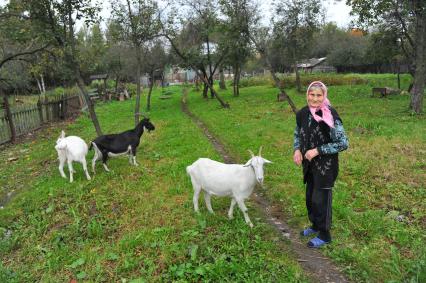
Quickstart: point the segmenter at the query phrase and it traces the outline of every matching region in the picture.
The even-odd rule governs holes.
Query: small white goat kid
[[[191,179],[194,191],[193,202],[195,211],[198,212],[198,199],[201,191],[204,191],[204,197],[207,208],[210,213],[214,213],[211,206],[211,195],[224,196],[230,196],[232,199],[230,208],[227,216],[231,219],[233,218],[233,210],[236,203],[243,213],[246,222],[251,227],[254,227],[248,215],[244,200],[248,198],[255,188],[256,182],[262,185],[264,177],[263,164],[273,163],[261,157],[262,146],[257,157],[249,150],[251,158],[245,165],[239,164],[225,164],[206,158],[200,158],[191,165],[186,168],[186,170]]]
[[[60,173],[63,178],[67,178],[63,170],[65,162],[67,162],[70,175],[70,182],[73,182],[73,173],[75,173],[72,164],[73,161],[80,162],[83,166],[84,171],[88,180],[92,179],[91,178],[87,169],[87,165],[85,157],[88,152],[88,147],[84,140],[79,137],[75,136],[71,136],[65,137],[65,133],[66,132],[62,131],[60,136],[56,142],[55,148],[58,153],[59,165],[59,169]]]

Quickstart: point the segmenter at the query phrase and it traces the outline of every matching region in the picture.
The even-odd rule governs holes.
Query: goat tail
[[[191,176],[192,169],[192,165],[190,165],[186,167],[186,171],[189,176]]]

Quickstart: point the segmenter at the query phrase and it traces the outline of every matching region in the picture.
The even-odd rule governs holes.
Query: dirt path
[[[306,247],[307,239],[300,239],[299,233],[287,224],[287,218],[278,207],[271,205],[267,199],[260,193],[254,192],[252,197],[258,209],[262,211],[267,222],[281,235],[281,239],[285,241],[290,241],[292,249],[299,263],[306,272],[313,282],[350,282],[336,266],[326,257],[317,250]],[[196,125],[200,128],[219,154],[223,157],[225,163],[236,163],[232,156],[223,144],[211,133],[203,122],[188,109],[187,103],[186,92],[182,100],[182,111],[191,118]]]

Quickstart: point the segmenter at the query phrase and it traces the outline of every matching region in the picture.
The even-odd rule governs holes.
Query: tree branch
[[[399,13],[398,8],[400,1],[397,1],[395,5],[395,15],[400,23],[401,23],[402,29],[404,35],[408,40],[412,48],[416,47],[415,46],[414,42],[410,35],[409,36],[408,30],[406,24],[404,20],[401,16],[400,11]]]
[[[31,51],[26,51],[17,53],[9,56],[5,58],[1,61],[0,62],[0,68],[7,62],[13,60],[18,60],[15,58],[26,55],[31,55],[44,50],[45,49],[51,44],[49,43],[39,48],[35,49]]]

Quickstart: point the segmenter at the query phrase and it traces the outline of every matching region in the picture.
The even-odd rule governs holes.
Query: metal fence
[[[18,137],[40,128],[42,124],[66,119],[80,112],[81,108],[81,100],[79,96],[62,96],[51,99],[39,100],[36,105],[24,106],[11,109],[13,124],[16,133],[16,137]],[[11,133],[11,127],[5,111],[0,111],[0,144],[1,144],[11,141],[12,136]]]

